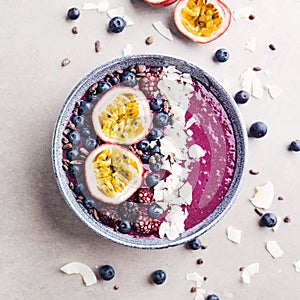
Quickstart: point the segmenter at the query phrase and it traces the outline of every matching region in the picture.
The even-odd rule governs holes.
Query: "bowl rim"
[[[55,124],[52,139],[52,163],[55,177],[60,191],[65,201],[75,215],[86,225],[100,236],[114,242],[125,246],[142,249],[161,249],[176,246],[184,243],[203,234],[220,221],[232,206],[239,192],[246,170],[248,159],[248,140],[246,128],[242,117],[238,107],[232,97],[216,79],[196,65],[178,57],[156,54],[138,54],[136,55],[124,56],[112,60],[98,67],[82,78],[69,95],[65,101],[61,109]],[[73,110],[75,104],[83,95],[89,87],[110,72],[109,70],[123,69],[136,63],[147,64],[153,66],[163,66],[174,65],[178,69],[189,73],[210,91],[214,95],[224,108],[233,127],[236,144],[236,165],[232,181],[223,199],[211,214],[201,222],[195,226],[187,230],[175,240],[171,241],[166,238],[149,238],[141,239],[115,232],[100,222],[98,222],[77,202],[73,193],[69,187],[66,176],[62,168],[62,150],[61,141],[66,123],[69,119],[70,115],[70,108]],[[220,95],[222,95],[222,103],[220,100]]]

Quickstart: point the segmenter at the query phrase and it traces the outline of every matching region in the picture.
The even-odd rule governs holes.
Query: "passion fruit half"
[[[145,3],[155,6],[167,6],[172,4],[176,2],[178,0],[144,0]]]
[[[218,0],[181,0],[176,6],[174,12],[174,21],[179,31],[188,38],[197,43],[204,44],[213,41],[222,35],[229,27],[231,20],[231,11],[224,3]]]
[[[141,185],[143,181],[143,165],[137,156],[126,148],[117,145],[107,144],[103,144],[90,153],[85,162],[85,177],[87,186],[90,193],[94,198],[103,202],[111,204],[119,204],[127,200]]]
[[[129,87],[117,86],[108,91],[100,98],[93,111],[92,118],[93,125],[96,133],[103,141],[116,144],[122,144],[131,145],[136,143],[143,139],[148,133],[152,123],[152,116],[150,110],[149,104],[145,95],[141,91]]]

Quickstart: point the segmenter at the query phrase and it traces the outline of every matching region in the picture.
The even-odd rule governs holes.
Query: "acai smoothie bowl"
[[[177,58],[159,55],[136,55],[116,59],[96,69],[79,82],[67,99],[56,122],[53,139],[52,157],[55,176],[62,195],[69,206],[79,219],[101,236],[117,243],[128,246],[147,249],[158,249],[182,244],[204,233],[221,219],[231,206],[237,194],[245,171],[247,158],[247,135],[237,107],[231,97],[215,79],[197,66]]]

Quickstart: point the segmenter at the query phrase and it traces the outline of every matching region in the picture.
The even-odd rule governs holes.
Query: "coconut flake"
[[[274,186],[269,180],[265,185],[259,186],[258,185],[255,189],[256,191],[253,197],[250,198],[251,203],[256,207],[259,208],[266,209],[270,208],[271,205],[274,197]]]
[[[244,8],[239,8],[234,10],[233,13],[233,17],[235,21],[239,20],[240,19],[248,18],[250,14],[252,14],[254,9],[252,8],[254,7],[242,7]]]
[[[296,273],[297,272],[300,272],[300,259],[293,264],[295,268]]]
[[[246,43],[245,49],[251,51],[251,52],[255,52],[256,44],[256,39],[257,38],[253,37],[248,41]]]
[[[90,267],[88,267],[88,266],[78,262],[72,262],[60,268],[61,271],[67,274],[80,274],[86,286],[90,286],[95,284],[97,283],[97,279],[96,276]]]
[[[271,228],[271,230],[275,232],[276,231],[278,230],[282,221],[282,219],[278,216],[276,217],[277,219],[276,225]]]
[[[106,0],[101,0],[103,1],[99,1],[98,4],[98,12],[104,12],[109,9],[110,6],[108,1]]]
[[[133,49],[133,48],[131,44],[127,44],[125,48],[123,50],[123,55],[126,56],[131,54]]]
[[[204,296],[206,292],[204,289],[198,289],[195,296],[194,300],[205,300],[205,297]]]
[[[282,91],[282,89],[278,86],[267,85],[267,89],[269,94],[272,99],[276,99],[277,98],[281,95]]]
[[[129,26],[134,25],[134,22],[132,18],[126,15],[124,15],[123,19],[125,20],[126,24],[126,26]]]
[[[174,142],[168,137],[163,137],[160,141],[161,147],[160,145],[161,154],[165,155],[166,156],[171,155],[169,154],[174,154],[176,158],[180,159],[180,161],[183,157],[182,152],[178,148]]]
[[[173,37],[171,31],[160,21],[156,21],[158,22],[153,22],[152,24],[153,26],[162,36],[171,41],[173,41]]]
[[[261,99],[263,96],[263,92],[264,92],[262,84],[260,79],[256,76],[254,76],[252,82],[252,96],[258,99]]]
[[[82,6],[82,10],[94,10],[98,9],[98,5],[94,3],[83,3]]]
[[[241,241],[241,237],[242,231],[237,229],[232,226],[229,226],[227,229],[227,236],[228,240],[229,240],[235,243],[240,243]]]
[[[243,283],[245,283],[250,284],[251,280],[251,276],[259,272],[259,263],[255,263],[248,265],[244,270],[242,274],[242,279]]]
[[[107,9],[107,14],[110,18],[119,17],[123,17],[124,15],[124,7],[119,7],[115,8],[112,9],[108,10]]]
[[[192,185],[188,182],[186,182],[179,190],[179,192],[180,196],[187,205],[191,205],[192,201],[192,193],[193,189]]]
[[[196,144],[195,144],[191,146],[188,151],[188,154],[191,159],[197,160],[202,157],[205,156],[206,152],[202,147]]]
[[[284,252],[283,251],[280,247],[276,241],[268,241],[266,245],[267,252],[268,251],[271,255],[274,259],[276,259],[282,257]]]
[[[249,68],[240,76],[241,84],[242,89],[246,91],[251,94],[252,92],[252,81],[255,75],[254,71],[250,68]]]
[[[203,277],[196,272],[191,272],[193,273],[188,273],[186,276],[186,280],[190,281],[201,282],[201,284],[204,280],[204,277]]]

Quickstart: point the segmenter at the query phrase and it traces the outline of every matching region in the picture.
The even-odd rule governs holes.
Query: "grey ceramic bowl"
[[[134,55],[132,56],[119,58],[105,64],[94,70],[79,82],[67,99],[59,115],[54,131],[52,149],[52,158],[55,177],[60,190],[67,204],[78,218],[91,229],[101,236],[116,243],[132,247],[146,249],[158,249],[165,248],[182,244],[204,233],[218,222],[222,218],[232,205],[238,192],[246,168],[247,156],[247,133],[237,106],[230,95],[225,90],[213,77],[193,64],[177,58],[159,55]],[[236,141],[237,156],[236,157],[236,166],[232,182],[223,200],[209,216],[199,224],[184,232],[178,239],[171,241],[166,238],[162,239],[158,238],[151,239],[143,238],[137,238],[116,232],[96,221],[81,205],[77,203],[73,193],[68,186],[68,180],[62,166],[62,146],[61,141],[63,136],[63,132],[76,102],[81,98],[89,87],[107,74],[119,69],[123,69],[136,63],[152,66],[164,66],[173,65],[181,71],[189,73],[215,95],[226,111],[232,124]]]

